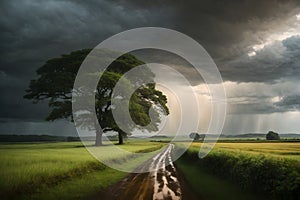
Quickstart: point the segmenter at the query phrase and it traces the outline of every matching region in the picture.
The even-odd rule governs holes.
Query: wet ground
[[[134,173],[130,174],[124,179],[103,192],[97,194],[91,199],[98,199],[105,200],[103,199],[114,200],[193,200],[200,199],[195,197],[191,191],[187,186],[177,170],[176,169],[171,159],[172,149],[173,151],[174,145],[170,143],[167,148],[145,163],[140,168],[156,169],[154,171],[147,173],[142,173],[138,174]]]

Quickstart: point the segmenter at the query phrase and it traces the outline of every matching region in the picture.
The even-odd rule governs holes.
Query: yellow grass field
[[[224,142],[225,143],[220,142],[215,145],[214,149],[220,149],[230,151],[246,153],[255,154],[262,154],[270,156],[281,157],[290,159],[294,159],[300,161],[300,143],[298,142],[281,142],[283,143],[275,142],[277,143],[272,142],[268,143],[267,142],[261,143],[263,142],[255,143],[244,143],[246,142],[240,143],[236,142],[232,143]],[[199,146],[203,143],[193,143],[192,146],[195,147],[201,147]]]

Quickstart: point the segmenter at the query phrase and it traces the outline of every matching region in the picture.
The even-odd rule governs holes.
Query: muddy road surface
[[[171,159],[171,156],[174,146],[173,144],[169,144],[167,148],[142,165],[141,167],[151,169],[155,169],[154,171],[146,173],[135,173],[129,174],[126,178],[110,187],[110,188],[96,195],[91,199],[112,200],[194,200],[198,200],[202,198],[196,198],[186,184],[175,167]]]

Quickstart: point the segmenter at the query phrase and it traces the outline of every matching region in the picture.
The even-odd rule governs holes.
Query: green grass
[[[1,190],[13,191],[17,189],[19,185],[24,185],[29,183],[38,182],[48,179],[54,175],[62,174],[76,168],[81,168],[87,165],[88,162],[95,162],[95,160],[85,149],[81,147],[81,143],[52,143],[48,144],[20,144],[0,145],[0,173],[1,181],[0,186]]]
[[[89,172],[85,173],[84,176],[79,177],[75,177],[69,180],[64,181],[50,187],[42,186],[39,190],[34,193],[30,195],[26,194],[19,199],[34,199],[38,200],[43,199],[47,200],[58,199],[85,199],[90,196],[93,196],[93,194],[102,190],[106,188],[125,177],[128,173],[118,171],[110,168],[106,168],[101,171],[97,171]]]
[[[241,188],[234,184],[229,181],[219,178],[200,168],[192,162],[189,162],[183,159],[179,159],[176,163],[176,165],[181,172],[183,173],[186,180],[192,188],[191,188],[201,199],[206,200],[220,200],[224,199],[239,200],[243,199],[244,200],[252,200],[254,199],[259,200],[263,200],[264,198],[258,195],[256,195],[250,192],[244,192]]]
[[[262,194],[272,199],[295,199],[300,195],[299,191],[300,185],[300,167],[298,157],[294,157],[293,153],[300,147],[298,145],[274,144],[261,145],[250,143],[252,144],[222,144],[217,144],[215,149],[212,150],[207,156],[202,159],[198,159],[199,143],[191,146],[181,159],[193,166],[197,169],[192,168],[188,169],[189,166],[184,166],[183,173],[187,178],[187,180],[195,189],[200,184],[204,184],[206,183],[212,185],[225,185],[225,181],[232,183],[243,192],[255,191],[255,193]],[[213,189],[209,187],[203,190],[205,191],[209,197],[213,191],[222,193],[225,192],[222,188],[216,187]],[[281,147],[282,153],[276,149]],[[216,196],[211,198],[219,199]],[[282,152],[287,152],[283,156]],[[248,151],[250,147],[252,151]],[[232,189],[228,188],[228,192]],[[238,191],[236,196],[239,196]]]
[[[91,188],[99,188],[104,187],[108,184],[120,179],[125,173],[110,169],[95,159],[80,142],[63,142],[59,143],[45,143],[23,144],[0,144],[0,196],[6,196],[12,198],[21,195],[27,195],[40,194],[41,196],[48,191],[53,191],[48,193],[54,195],[64,195],[68,193],[65,190],[72,188],[76,188],[76,180],[79,186],[82,183],[88,184],[88,186],[81,186],[82,191],[78,192],[83,195],[92,191]],[[146,152],[161,148],[162,144],[158,143],[128,141],[125,145],[120,145],[120,148],[133,152]],[[105,155],[104,159],[111,160],[120,158],[120,155],[116,155],[112,153],[112,146],[96,147]],[[66,182],[72,182],[72,184],[61,184]],[[121,161],[126,163],[126,158]],[[75,196],[80,194],[71,194]],[[86,176],[88,174],[91,176]],[[56,187],[56,189],[51,189]]]
[[[1,199],[9,198],[28,199],[72,199],[84,198],[94,192],[105,188],[124,177],[126,173],[111,169],[102,164],[93,157],[80,142],[61,142],[59,143],[46,143],[0,144],[0,193]],[[300,148],[300,143],[239,143],[218,143],[212,153],[221,151],[230,153],[234,155],[244,154],[253,156],[255,162],[257,156],[262,156],[283,159],[287,159],[295,162],[300,160],[299,152]],[[219,188],[221,196],[226,196],[225,192],[238,194],[234,196],[239,197],[239,191],[231,181],[211,175],[209,171],[201,170],[196,170],[197,166],[183,163],[183,173],[193,181],[192,185],[199,185],[203,184],[201,193],[209,197],[208,199],[219,198],[210,195],[217,195],[212,188]],[[134,160],[126,153],[119,154],[114,152],[111,145],[100,147],[90,147],[101,154],[101,159],[115,163],[117,165],[128,165],[128,169],[132,168],[135,164],[140,163],[148,157],[142,157]],[[128,140],[125,145],[118,145],[118,147],[130,152],[147,152],[156,150],[162,147],[165,143],[155,142],[145,142],[134,140]],[[201,143],[193,143],[189,151],[196,155],[196,157]],[[196,179],[192,177],[201,177]],[[222,158],[221,155],[218,159]]]

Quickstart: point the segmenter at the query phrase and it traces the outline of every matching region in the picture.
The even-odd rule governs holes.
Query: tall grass
[[[47,186],[51,187],[63,181],[70,180],[74,178],[83,176],[91,172],[98,171],[103,171],[107,167],[92,156],[80,142],[64,142],[60,143],[50,143],[28,144],[0,144],[0,196],[6,196],[11,197],[27,193],[29,194],[37,191],[42,187]],[[130,142],[120,147],[128,151],[137,152],[143,152],[152,151],[161,147],[162,143],[138,143]],[[99,147],[107,159],[115,159],[116,155],[112,154],[112,146]]]
[[[269,195],[273,199],[297,199],[300,195],[300,164],[295,160],[287,159],[265,155],[260,154],[260,155],[249,154],[244,152],[236,152],[217,149],[212,151],[209,155],[202,159],[198,159],[198,148],[192,147],[183,155],[183,159],[186,159],[195,163],[201,168],[215,175],[233,182],[239,185],[244,189],[250,190]]]
[[[300,161],[300,142],[285,142],[281,143],[277,142],[276,143],[272,142],[256,143],[258,142],[239,142],[237,141],[232,143],[224,142],[219,142],[215,145],[214,149],[219,149],[229,151],[236,153],[244,153],[258,155],[260,154],[269,156],[278,157],[296,160]],[[193,143],[192,146],[194,147],[198,147],[200,148],[201,143]]]

